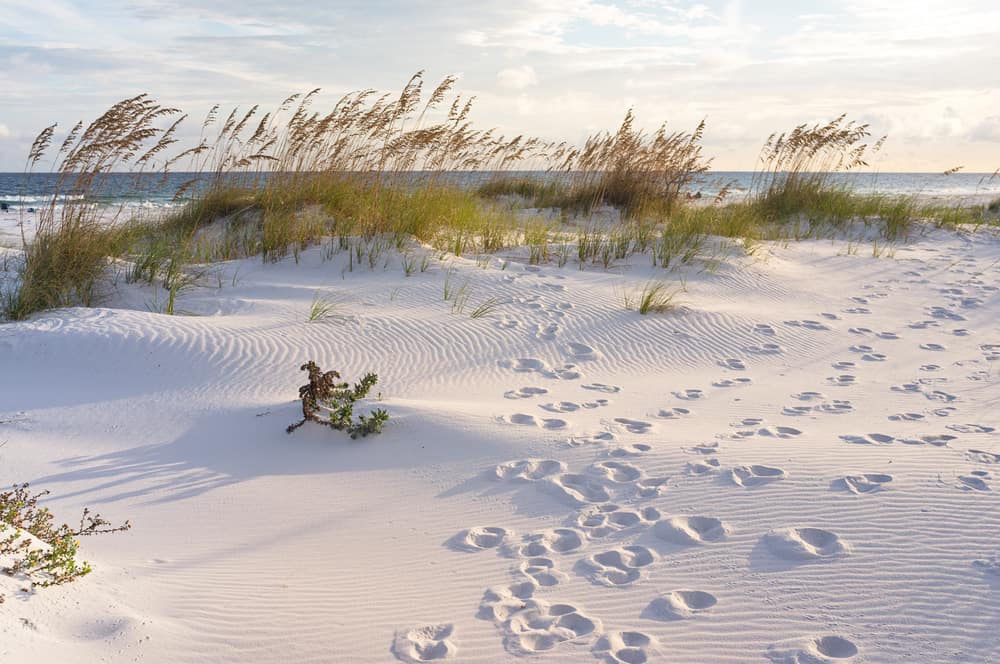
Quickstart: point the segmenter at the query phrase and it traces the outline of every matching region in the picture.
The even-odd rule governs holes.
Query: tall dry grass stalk
[[[54,172],[57,176],[53,197],[48,204],[39,209],[36,232],[30,240],[25,236],[23,220],[21,226],[24,254],[19,276],[19,287],[6,303],[6,316],[20,320],[34,311],[78,304],[93,304],[109,256],[121,249],[117,227],[123,208],[108,210],[100,201],[100,195],[106,192],[110,174],[122,168],[130,168],[137,180],[156,168],[158,158],[175,140],[174,136],[183,118],[177,118],[164,127],[157,126],[179,114],[178,110],[161,106],[144,94],[119,102],[86,127],[80,122],[73,127],[52,155]],[[52,125],[41,132],[31,146],[25,168],[29,174],[51,153],[56,126]]]
[[[751,188],[756,204],[771,218],[788,218],[805,211],[849,205],[850,189],[835,182],[836,174],[854,170],[868,165],[866,160],[881,149],[886,137],[879,138],[872,146],[863,141],[870,136],[869,125],[847,120],[846,115],[842,115],[825,124],[799,125],[789,132],[772,134],[765,143],[760,155],[760,167],[755,173]]]
[[[840,117],[824,125],[802,126],[767,139],[748,202],[702,207],[685,205],[685,193],[706,175],[712,162],[702,154],[703,121],[693,131],[641,130],[630,110],[616,131],[593,134],[580,147],[476,128],[471,121],[472,99],[452,93],[456,78],[449,75],[428,91],[420,71],[395,95],[363,90],[344,95],[327,111],[318,111],[319,90],[286,98],[274,111],[212,108],[203,122],[196,144],[168,156],[185,116],[142,95],[117,103],[90,125],[77,124],[56,147],[54,126],[43,129],[29,151],[26,174],[51,157],[57,177],[56,195],[41,212],[35,237],[23,237],[24,256],[18,291],[5,297],[6,316],[19,319],[41,309],[94,302],[110,257],[129,258],[126,280],[182,284],[184,264],[261,255],[265,261],[277,260],[327,238],[337,238],[339,249],[367,251],[372,269],[386,246],[404,247],[411,237],[442,252],[489,254],[519,243],[528,244],[531,261],[544,262],[554,254],[563,265],[571,253],[557,224],[521,213],[494,200],[509,193],[570,213],[588,213],[601,204],[619,208],[626,223],[615,229],[577,228],[579,263],[613,264],[633,253],[650,253],[654,262],[666,267],[691,260],[706,247],[708,234],[757,240],[788,236],[786,221],[806,215],[809,219],[884,218],[886,238],[903,234],[918,212],[912,202],[860,197],[835,182],[834,174],[859,168],[881,147],[882,139],[868,146],[869,127]],[[112,172],[129,170],[137,180],[177,171],[194,173],[175,193],[187,205],[161,220],[126,220],[123,208],[108,210],[100,202]],[[493,174],[477,192],[460,180],[472,171]],[[515,168],[543,171],[544,177],[508,178]]]

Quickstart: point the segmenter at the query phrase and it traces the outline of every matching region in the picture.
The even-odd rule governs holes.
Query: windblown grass
[[[526,246],[530,263],[576,263],[610,268],[640,253],[667,269],[702,258],[717,263],[720,249],[713,236],[738,240],[746,247],[765,240],[819,236],[857,223],[876,225],[887,243],[907,237],[919,221],[943,225],[995,223],[1000,201],[979,209],[918,206],[914,199],[858,194],[839,184],[834,175],[862,168],[882,144],[882,138],[870,145],[868,126],[839,117],[823,125],[802,125],[767,139],[748,199],[722,204],[729,188],[724,185],[714,205],[689,205],[688,194],[708,173],[711,161],[702,154],[703,121],[693,131],[641,130],[630,110],[616,131],[593,134],[579,147],[522,136],[510,138],[473,126],[471,100],[451,93],[456,78],[446,77],[425,96],[423,72],[412,77],[397,96],[365,90],[347,94],[324,113],[313,110],[319,90],[289,97],[271,113],[255,107],[220,115],[218,106],[206,116],[197,145],[167,156],[184,116],[142,95],[117,103],[87,127],[79,124],[54,148],[55,126],[44,129],[31,147],[25,172],[32,172],[44,157],[53,157],[58,184],[51,204],[41,211],[36,236],[24,241],[16,291],[3,294],[3,315],[20,319],[42,309],[97,302],[108,266],[126,264],[125,281],[163,285],[171,312],[178,294],[193,283],[185,265],[256,256],[275,262],[324,241],[327,257],[347,249],[350,269],[366,264],[371,270],[389,265],[388,251],[399,250],[408,277],[419,267],[406,248],[415,241],[443,255],[488,255],[517,246]],[[137,178],[177,169],[197,174],[176,191],[186,205],[162,219],[126,220],[123,208],[109,212],[94,202],[115,170],[131,170]],[[474,189],[461,186],[454,173],[473,171],[500,174]],[[447,282],[445,297],[458,313],[466,306],[468,291]],[[517,207],[558,208],[560,218],[533,216]],[[541,177],[504,176],[526,166],[545,172]],[[616,209],[618,217],[594,213],[604,205]],[[425,272],[429,262],[425,250],[418,270]]]
[[[666,313],[676,308],[675,298],[678,291],[672,289],[664,282],[653,281],[646,283],[639,291],[623,293],[624,307],[629,310],[634,310],[643,315],[655,313]]]

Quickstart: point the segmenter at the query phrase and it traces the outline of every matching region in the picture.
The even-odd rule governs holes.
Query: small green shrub
[[[389,418],[388,413],[383,409],[376,409],[366,415],[359,415],[355,422],[353,410],[355,402],[365,398],[370,390],[378,381],[377,375],[370,372],[351,388],[347,382],[337,382],[341,377],[338,371],[324,371],[312,361],[300,366],[300,370],[307,371],[309,376],[309,383],[300,387],[299,394],[304,419],[287,427],[286,432],[291,433],[301,426],[307,421],[311,421],[345,431],[354,439],[381,432],[384,424]],[[329,415],[324,418],[323,411],[328,411]]]
[[[88,562],[76,560],[79,547],[78,537],[129,530],[131,526],[128,521],[116,527],[98,514],[92,514],[85,508],[77,528],[64,524],[57,526],[49,509],[38,505],[38,500],[50,492],[44,491],[33,493],[26,482],[0,493],[0,558],[6,564],[1,570],[8,575],[25,574],[34,586],[44,587],[69,583],[90,573],[92,569]]]

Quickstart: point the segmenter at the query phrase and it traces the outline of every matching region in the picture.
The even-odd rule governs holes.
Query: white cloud
[[[290,93],[323,87],[317,111],[347,91],[368,88],[396,91],[416,69],[426,69],[428,82],[461,70],[460,93],[479,98],[472,118],[479,126],[549,139],[578,141],[589,132],[614,128],[630,104],[647,130],[667,120],[672,129],[688,129],[707,116],[706,153],[718,156],[717,169],[751,169],[767,134],[846,112],[863,121],[872,120],[874,134],[888,133],[891,157],[882,168],[941,170],[961,161],[971,170],[994,170],[1000,131],[1000,91],[991,78],[1000,68],[1000,10],[984,0],[919,0],[916,10],[911,0],[803,0],[794,10],[743,0],[506,0],[502,3],[469,3],[460,11],[434,0],[373,0],[333,3],[316,0],[215,0],[208,10],[200,0],[105,0],[84,13],[73,0],[6,0],[14,8],[0,44],[0,86],[3,90],[0,171],[19,169],[24,156],[21,143],[55,121],[64,129],[78,119],[91,120],[117,100],[143,91],[200,119],[211,104],[273,107]]]
[[[977,141],[1000,142],[1000,116],[993,115],[984,119],[974,127],[971,133],[971,138]]]
[[[500,87],[517,90],[524,89],[538,84],[537,74],[531,65],[523,65],[523,66],[508,68],[499,71],[497,75],[497,83]]]

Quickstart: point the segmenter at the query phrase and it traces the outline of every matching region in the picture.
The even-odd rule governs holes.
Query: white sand
[[[67,521],[87,505],[113,520],[132,519],[132,532],[84,540],[83,552],[96,571],[73,585],[24,594],[19,579],[0,578],[0,662],[260,662],[513,661],[546,649],[538,661],[571,662],[996,662],[1000,656],[1000,238],[935,232],[878,260],[867,246],[848,256],[845,243],[803,242],[724,262],[716,272],[662,272],[640,256],[610,272],[498,262],[450,261],[457,284],[468,278],[472,294],[464,316],[441,299],[447,263],[405,278],[395,256],[387,269],[346,271],[346,254],[324,263],[321,248],[274,266],[249,260],[220,266],[222,286],[183,294],[177,307],[198,316],[168,316],[146,311],[164,295],[123,285],[108,308],[61,310],[0,328],[0,479],[52,490],[51,507]],[[383,435],[358,441],[311,423],[290,436],[283,429],[298,418],[299,365],[310,358],[353,379],[374,370],[391,418]],[[687,279],[682,312],[649,317],[623,310],[621,294],[652,278]],[[307,324],[308,308],[318,288],[337,294],[340,319]],[[493,295],[507,299],[491,317],[471,319],[471,309]]]

